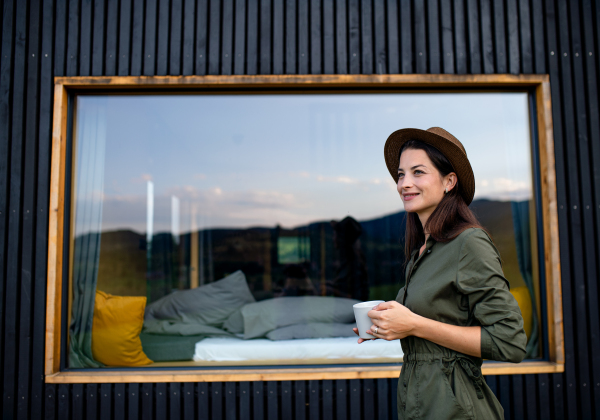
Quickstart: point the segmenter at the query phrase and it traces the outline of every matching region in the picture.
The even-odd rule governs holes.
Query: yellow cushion
[[[134,297],[114,296],[101,291],[96,291],[92,331],[92,352],[94,359],[108,366],[138,366],[153,363],[143,351],[139,335],[143,327],[144,313],[146,302],[146,297]]]
[[[528,289],[525,285],[521,287],[511,288],[510,292],[512,293],[516,300],[520,308],[524,322],[524,329],[527,337],[530,337],[532,326],[532,306],[530,294]]]

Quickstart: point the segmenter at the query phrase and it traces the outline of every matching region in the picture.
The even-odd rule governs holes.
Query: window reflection
[[[381,152],[386,137],[397,128],[443,126],[462,140],[472,164],[477,184],[472,209],[492,235],[503,259],[503,269],[523,313],[529,338],[528,357],[539,357],[539,299],[536,232],[533,203],[528,99],[525,93],[422,94],[81,96],[76,99],[74,212],[72,233],[72,292],[69,363],[71,367],[96,367],[120,364],[89,343],[97,317],[94,303],[100,290],[117,302],[121,298],[145,297],[146,305],[127,334],[117,320],[112,328],[131,344],[128,352],[147,355],[154,363],[178,361],[195,365],[398,362],[402,354],[398,343],[374,342],[372,346],[355,346],[351,300],[393,299],[404,282],[402,238],[405,215],[393,181],[388,175]],[[144,365],[146,358],[122,359],[122,366]],[[290,354],[289,340],[305,352]]]

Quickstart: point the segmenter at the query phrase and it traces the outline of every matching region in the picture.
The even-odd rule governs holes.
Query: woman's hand
[[[384,339],[389,341],[398,339],[402,339],[410,335],[413,335],[419,316],[415,314],[406,307],[395,301],[388,301],[378,305],[372,310],[368,312],[368,316],[372,319],[373,324],[367,333],[371,334],[378,338]]]
[[[361,344],[362,342],[374,340],[376,338],[372,339],[364,339],[359,337],[358,342],[358,344]],[[358,328],[353,328],[353,330],[357,336],[359,335]]]
[[[428,340],[447,348],[472,356],[481,357],[481,326],[456,326],[425,318],[414,313],[404,306],[395,301],[390,301],[378,305],[367,314],[372,320],[373,324],[367,332],[377,338],[388,340],[402,339],[411,335]],[[366,340],[359,339],[359,343]]]

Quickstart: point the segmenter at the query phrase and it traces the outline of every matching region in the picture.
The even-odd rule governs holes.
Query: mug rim
[[[377,305],[381,303],[382,303],[386,302],[382,300],[374,300],[370,301],[360,302],[358,303],[353,305],[354,308],[359,308],[366,307],[370,306],[367,304],[371,304],[373,306]]]

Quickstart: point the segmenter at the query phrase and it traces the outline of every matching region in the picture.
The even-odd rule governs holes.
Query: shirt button
[[[431,249],[430,248],[427,252],[427,253],[431,253]]]
[[[405,380],[403,384],[405,388],[407,385],[406,381]]]

